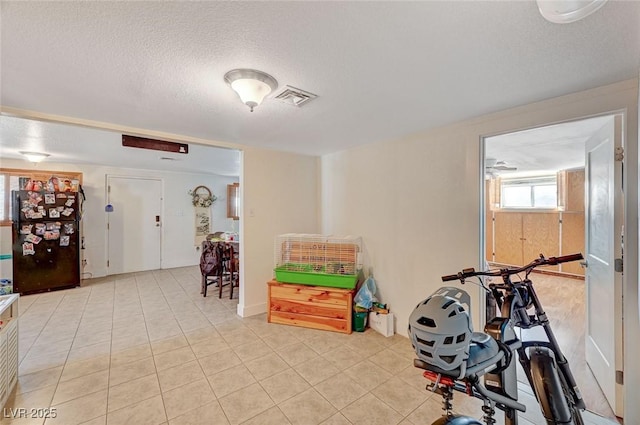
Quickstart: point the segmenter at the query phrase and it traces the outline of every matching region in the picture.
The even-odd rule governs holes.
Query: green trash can
[[[366,327],[368,314],[368,311],[361,312],[353,310],[353,330],[357,332],[364,332]]]

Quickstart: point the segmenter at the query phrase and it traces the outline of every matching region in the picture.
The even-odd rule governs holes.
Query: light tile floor
[[[184,268],[117,276],[89,281],[81,288],[22,297],[20,301],[20,373],[18,386],[2,413],[1,424],[62,425],[261,424],[392,424],[415,425],[430,424],[441,415],[440,397],[427,392],[420,371],[412,366],[413,352],[408,339],[399,334],[387,339],[372,331],[348,335],[268,324],[265,315],[243,319],[236,315],[237,300],[219,299],[213,294],[204,299],[199,293],[200,276],[197,267]],[[479,417],[478,401],[458,394],[454,405],[461,413]],[[521,422],[526,425],[543,423],[532,395],[522,392],[523,399],[531,406]],[[56,418],[32,418],[32,413],[46,414],[48,408],[55,408]],[[589,415],[587,424],[606,424],[598,416]],[[31,417],[11,419],[23,407]]]

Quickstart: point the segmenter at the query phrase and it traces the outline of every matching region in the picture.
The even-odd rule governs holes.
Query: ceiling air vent
[[[275,96],[275,100],[276,99],[284,103],[292,105],[298,107],[300,107],[317,97],[317,95],[305,91],[291,86],[286,86],[282,92]]]

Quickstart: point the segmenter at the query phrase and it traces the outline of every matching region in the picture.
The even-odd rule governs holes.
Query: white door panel
[[[107,191],[108,203],[113,206],[113,211],[107,213],[108,221],[108,274],[115,274],[161,269],[161,243],[162,181],[155,179],[107,176]]]
[[[622,363],[618,361],[621,350],[621,339],[622,313],[621,309],[622,301],[621,294],[622,274],[615,271],[615,260],[622,257],[621,229],[622,217],[621,163],[615,161],[615,148],[622,144],[616,127],[621,125],[621,119],[614,117],[586,142],[586,163],[585,172],[586,194],[586,211],[585,242],[587,267],[585,277],[587,303],[586,360],[615,414],[622,415],[622,398],[617,395],[616,370],[622,370]]]

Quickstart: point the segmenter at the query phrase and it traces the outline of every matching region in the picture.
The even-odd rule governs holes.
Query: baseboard
[[[189,258],[190,259],[174,260],[176,259],[162,261],[161,269],[170,269],[175,268],[188,267],[192,266],[199,265],[199,258],[195,259]]]
[[[267,302],[249,306],[245,306],[241,304],[237,304],[237,314],[242,317],[248,317],[257,315],[265,313],[267,310]]]
[[[89,269],[84,271],[81,271],[81,280],[85,280],[89,279],[105,277],[108,275],[107,272],[106,268],[100,268],[93,270]]]
[[[580,280],[585,280],[585,276],[581,275],[573,274],[564,272],[560,272],[551,270],[535,270],[532,272],[536,273],[550,275],[569,278]]]

